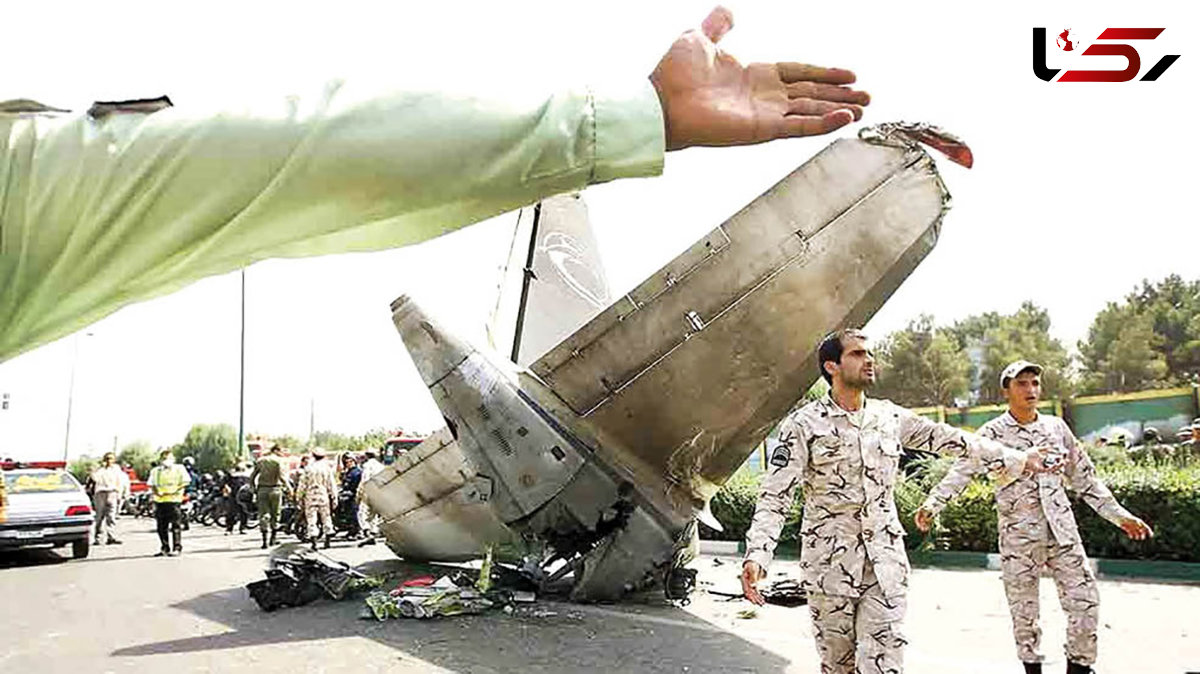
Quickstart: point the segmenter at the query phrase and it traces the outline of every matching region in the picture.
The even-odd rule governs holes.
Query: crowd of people
[[[1195,418],[1190,425],[1186,425],[1177,431],[1175,443],[1167,442],[1157,428],[1148,426],[1143,429],[1141,442],[1128,449],[1128,457],[1136,463],[1169,463],[1181,465],[1200,460],[1200,418]],[[1101,444],[1123,445],[1126,440],[1124,435],[1115,435],[1113,439],[1101,438]]]
[[[193,456],[178,461],[171,450],[161,450],[146,482],[160,541],[158,556],[176,556],[183,552],[182,537],[191,522],[224,526],[226,535],[245,534],[257,523],[263,550],[278,544],[280,533],[291,533],[317,548],[322,542],[326,549],[339,532],[365,546],[376,543],[379,521],[362,497],[365,485],[384,468],[379,451],[372,448],[360,453],[342,452],[335,461],[325,449],[316,446],[303,455],[288,454],[278,443],[252,463],[240,462],[231,469],[202,474],[197,471]],[[85,482],[97,517],[93,544],[122,544],[117,532],[117,517],[132,500],[130,470],[118,464],[114,453],[108,452]]]

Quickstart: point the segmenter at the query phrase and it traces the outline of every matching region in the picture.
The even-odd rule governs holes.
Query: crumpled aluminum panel
[[[629,454],[660,471],[672,491],[703,501],[730,475],[818,376],[814,348],[823,335],[840,327],[865,323],[933,247],[950,198],[929,155],[914,143],[845,139],[834,142],[532,365],[531,369],[586,422]]]
[[[510,544],[520,538],[501,522],[491,503],[493,485],[490,478],[478,474],[448,430],[444,427],[396,460],[363,486],[363,499],[381,520],[380,530],[394,551],[409,559],[456,561],[473,559],[490,546]]]

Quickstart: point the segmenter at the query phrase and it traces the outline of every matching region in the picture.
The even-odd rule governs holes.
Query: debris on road
[[[773,582],[761,591],[764,600],[771,604],[789,607],[799,606],[807,603],[807,598],[801,587],[799,582],[791,578]]]
[[[338,601],[352,592],[377,587],[379,581],[358,572],[345,563],[334,560],[323,554],[306,549],[300,544],[287,544],[278,548],[272,555],[269,566],[265,571],[266,578],[246,585],[250,595],[262,610],[270,612],[283,607],[304,605],[324,596]]]
[[[481,613],[497,604],[475,588],[466,588],[455,585],[447,576],[432,585],[401,587],[389,592],[374,591],[366,599],[366,604],[375,620],[382,621],[392,618],[415,618],[422,619]]]
[[[807,598],[798,581],[791,578],[784,578],[772,582],[764,588],[760,588],[760,593],[765,601],[770,604],[786,607],[793,607],[807,604]],[[735,588],[727,585],[706,587],[706,592],[711,595],[724,598],[729,601],[735,601],[744,598],[740,587]],[[712,585],[706,581],[705,585]]]

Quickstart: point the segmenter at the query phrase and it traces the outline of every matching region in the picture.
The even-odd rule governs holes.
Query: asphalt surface
[[[688,607],[642,604],[595,606],[541,601],[512,616],[499,613],[425,621],[395,620],[383,623],[359,618],[361,600],[317,603],[263,614],[249,598],[244,584],[262,577],[266,556],[254,534],[229,536],[212,527],[194,527],[185,536],[185,553],[179,558],[153,558],[158,546],[149,521],[125,518],[119,523],[126,544],[94,548],[87,560],[68,561],[69,551],[36,550],[0,553],[0,624],[4,625],[0,673],[214,672],[818,672],[807,609],[767,606],[747,620],[736,615],[750,606],[742,600],[729,601],[703,590],[736,590],[737,559],[706,557],[697,562],[703,586]],[[907,672],[920,674],[1018,672],[1000,579],[994,571],[945,571],[924,569],[913,572],[907,633]],[[1100,673],[1200,673],[1200,586],[1101,581]],[[1063,671],[1064,620],[1048,579],[1042,588],[1044,643],[1049,672]],[[392,557],[384,546],[358,548],[349,543],[334,543],[333,556],[355,564]],[[795,572],[795,563],[780,563],[773,572]]]

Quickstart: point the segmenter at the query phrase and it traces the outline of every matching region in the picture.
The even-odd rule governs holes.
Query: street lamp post
[[[241,324],[240,347],[240,373],[239,396],[239,415],[238,438],[237,455],[240,461],[245,448],[244,437],[244,400],[245,378],[245,270],[244,267],[241,271]]]
[[[76,333],[74,340],[74,351],[71,370],[68,397],[68,402],[66,419],[64,437],[64,448],[63,461],[68,462],[70,430],[73,407],[73,397],[76,369],[78,363],[80,334]],[[93,333],[89,332],[84,334],[90,337]]]

